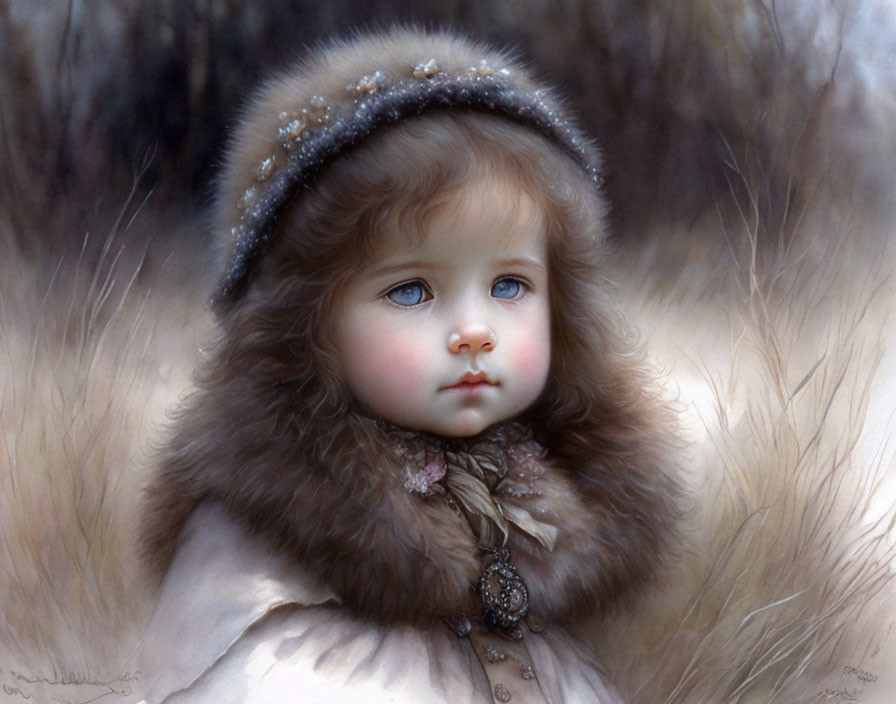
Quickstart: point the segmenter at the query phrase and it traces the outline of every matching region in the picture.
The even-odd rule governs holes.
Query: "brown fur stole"
[[[164,570],[177,545],[177,536],[191,510],[202,500],[215,499],[224,503],[232,515],[307,567],[356,612],[384,621],[417,621],[482,611],[473,588],[481,568],[482,551],[467,520],[443,498],[408,491],[405,461],[395,449],[395,440],[382,424],[352,411],[340,418],[312,417],[303,422],[285,401],[283,387],[256,387],[248,375],[232,379],[228,394],[214,388],[197,391],[181,411],[178,429],[164,456],[163,473],[150,491],[144,542],[158,571]],[[501,501],[531,513],[555,536],[551,550],[511,523],[508,546],[529,590],[532,612],[550,620],[612,605],[647,580],[671,536],[675,489],[666,475],[650,466],[613,475],[604,468],[599,447],[589,462],[575,463],[549,452],[543,475],[530,481],[531,491],[506,492]]]

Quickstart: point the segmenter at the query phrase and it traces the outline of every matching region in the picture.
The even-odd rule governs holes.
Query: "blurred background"
[[[164,214],[201,211],[211,202],[216,167],[241,106],[263,78],[302,56],[319,42],[361,30],[398,24],[450,28],[514,50],[555,86],[603,148],[614,235],[621,243],[643,245],[657,230],[682,222],[686,228],[752,192],[763,235],[776,248],[789,236],[786,213],[816,188],[819,162],[850,175],[859,159],[865,173],[893,146],[862,138],[874,110],[868,106],[884,92],[870,83],[887,74],[894,43],[888,2],[717,0],[397,0],[370,2],[355,0],[262,0],[250,3],[222,0],[138,2],[63,0],[37,4],[21,0],[0,0],[0,160],[0,207],[12,221],[17,247],[67,247],[57,240],[87,227],[101,229],[135,186],[134,200]],[[672,270],[687,266],[688,246],[665,264]],[[62,208],[66,227],[47,225]]]

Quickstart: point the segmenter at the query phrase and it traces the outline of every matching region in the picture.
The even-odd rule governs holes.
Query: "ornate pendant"
[[[517,638],[523,636],[518,624],[526,615],[529,605],[528,591],[516,568],[510,561],[509,551],[505,548],[494,551],[494,560],[482,570],[479,580],[479,592],[484,608],[484,618],[486,626],[491,629],[500,629],[512,637]]]

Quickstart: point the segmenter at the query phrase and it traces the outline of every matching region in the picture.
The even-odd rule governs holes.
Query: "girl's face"
[[[479,178],[452,198],[432,220],[420,244],[411,244],[397,232],[386,236],[378,255],[369,267],[350,281],[336,323],[336,344],[348,385],[355,396],[371,413],[398,426],[453,437],[472,436],[527,409],[544,389],[550,362],[550,326],[545,221],[535,201],[504,180]]]

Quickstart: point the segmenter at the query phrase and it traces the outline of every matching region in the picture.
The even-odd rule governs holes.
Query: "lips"
[[[467,372],[453,384],[443,387],[443,389],[471,390],[493,386],[498,386],[499,383],[490,379],[484,372]]]

